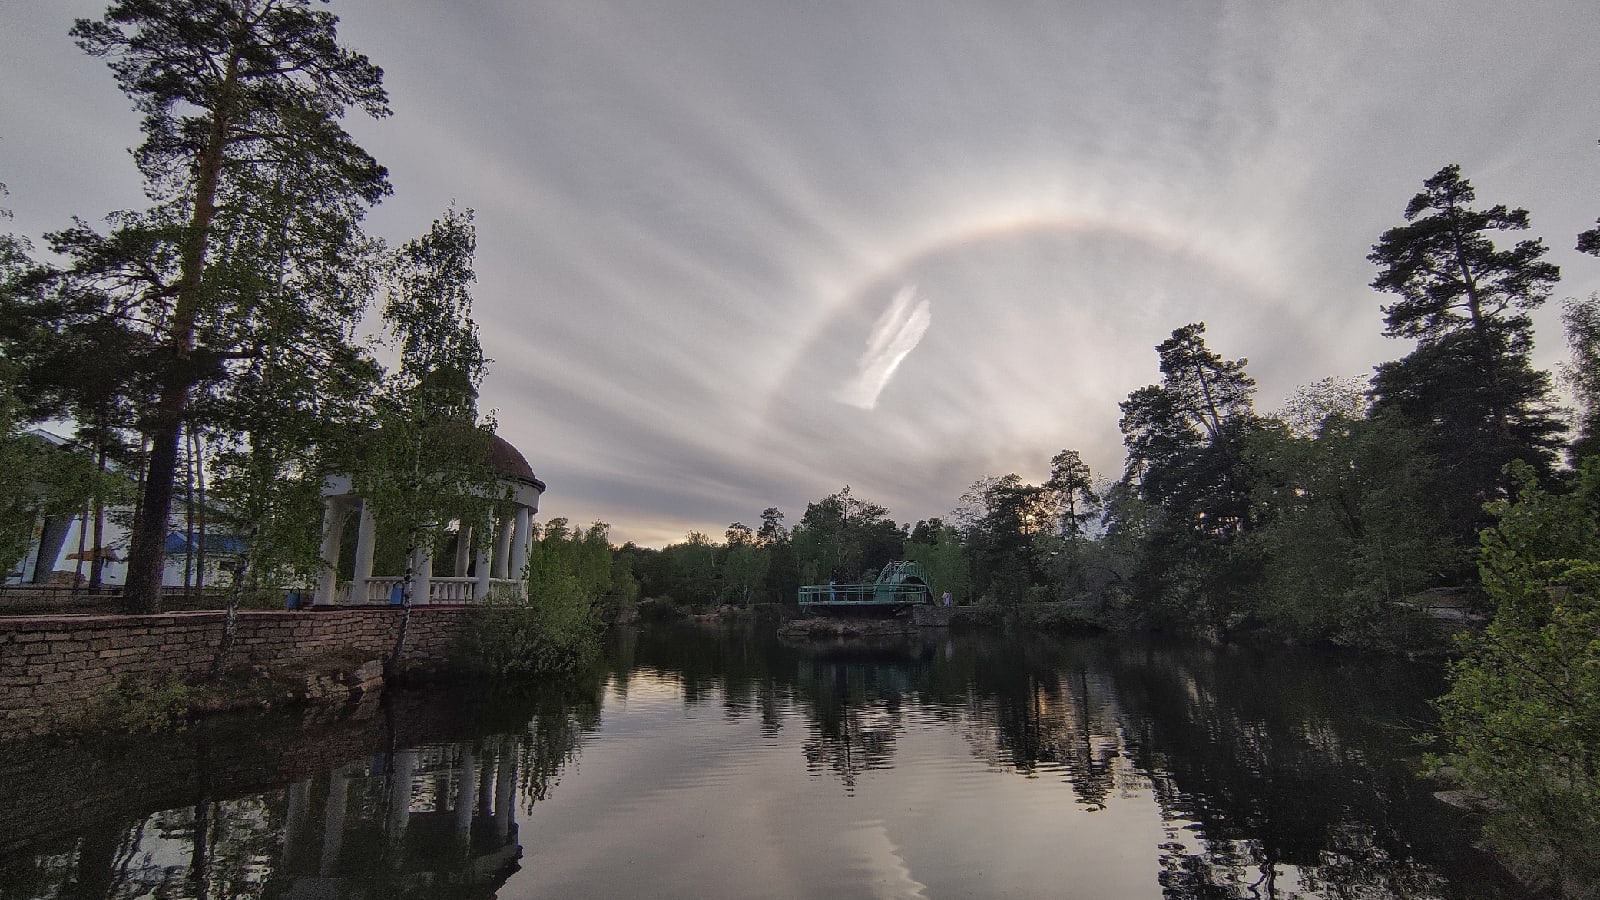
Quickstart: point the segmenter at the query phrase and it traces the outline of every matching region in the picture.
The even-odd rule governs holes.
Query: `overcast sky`
[[[1600,291],[1600,260],[1573,252],[1574,236],[1600,217],[1600,7],[1592,0],[1285,3],[698,0],[335,0],[343,41],[384,67],[395,115],[346,124],[391,172],[396,194],[371,214],[370,230],[395,243],[420,233],[453,200],[478,212],[476,313],[492,366],[482,398],[549,487],[539,516],[612,522],[614,538],[658,545],[781,507],[793,525],[806,505],[846,484],[906,521],[947,513],[975,478],[1014,471],[1037,482],[1058,450],[1078,448],[1099,476],[1115,477],[1122,461],[1117,402],[1158,377],[1153,347],[1182,323],[1204,320],[1215,351],[1248,359],[1270,412],[1299,385],[1332,375],[1363,375],[1410,346],[1384,337],[1368,250],[1430,174],[1458,162],[1483,202],[1526,207],[1565,279],[1538,319],[1540,364],[1560,362],[1559,299]],[[65,34],[75,16],[98,16],[101,0],[0,0],[0,172],[16,231],[29,236],[143,202],[127,148],[139,143],[138,121],[102,63],[79,52]]]

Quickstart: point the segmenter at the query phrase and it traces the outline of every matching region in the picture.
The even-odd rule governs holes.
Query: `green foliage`
[[[1528,466],[1516,466],[1513,474],[1520,486],[1514,501],[1494,504],[1497,524],[1483,533],[1480,566],[1483,587],[1495,604],[1495,618],[1483,634],[1463,639],[1464,656],[1452,669],[1452,688],[1440,702],[1443,729],[1451,751],[1446,759],[1466,785],[1486,795],[1496,806],[1490,836],[1536,863],[1554,863],[1548,872],[1585,884],[1591,890],[1600,885],[1600,645],[1600,457],[1584,460],[1577,490],[1565,496],[1542,490]]]
[[[889,517],[889,511],[880,504],[854,496],[847,484],[839,491],[809,505],[792,537],[802,579],[807,583],[871,581],[884,564],[902,557],[906,532]]]
[[[969,571],[959,532],[953,527],[934,520],[935,524],[924,529],[922,522],[904,547],[905,559],[919,564],[927,575],[934,596],[938,601],[946,591],[952,595],[953,602],[959,604],[968,602],[971,596]]]
[[[754,535],[748,527],[736,523],[727,530],[728,542],[721,562],[723,593],[724,599],[746,606],[751,604],[764,583],[770,563],[770,554],[762,547],[756,544]]]
[[[1131,552],[1128,588],[1156,623],[1228,627],[1247,615],[1253,601],[1250,591],[1260,561],[1249,546],[1234,546],[1254,523],[1252,499],[1256,474],[1245,451],[1252,436],[1261,426],[1253,410],[1254,381],[1245,371],[1247,360],[1226,360],[1205,346],[1203,322],[1177,328],[1157,349],[1163,382],[1136,390],[1122,404],[1121,426],[1128,455],[1121,490],[1109,512],[1117,542]]]
[[[1052,458],[1050,476],[1043,486],[1046,499],[1061,534],[1069,538],[1083,537],[1089,523],[1098,517],[1101,499],[1094,487],[1092,472],[1077,450],[1062,450]]]
[[[1569,458],[1575,462],[1584,457],[1600,453],[1600,293],[1583,300],[1569,299],[1564,306],[1562,315],[1571,361],[1562,367],[1563,380],[1568,384],[1579,407],[1576,431],[1568,450]],[[1600,253],[1600,237],[1597,237],[1596,253]]]
[[[694,605],[710,603],[719,596],[719,574],[716,563],[717,548],[703,532],[690,531],[683,542],[670,545],[663,549],[662,554],[670,569],[667,595],[680,605]]]
[[[488,464],[494,429],[492,420],[478,421],[476,398],[486,365],[471,312],[470,289],[475,238],[471,212],[451,209],[424,235],[401,246],[387,262],[384,321],[399,356],[399,367],[387,376],[375,401],[378,426],[366,447],[362,467],[355,472],[356,489],[373,504],[378,520],[404,537],[408,552],[431,544],[452,520],[482,530],[499,498],[496,476]],[[411,568],[408,562],[404,594],[409,601]]]
[[[1433,476],[1413,434],[1388,418],[1352,419],[1335,412],[1322,418],[1314,434],[1296,437],[1287,427],[1262,429],[1251,441],[1250,458],[1260,476],[1254,499],[1263,522],[1248,538],[1261,555],[1262,572],[1255,615],[1280,636],[1303,642],[1328,642],[1368,648],[1393,645],[1412,617],[1399,601],[1429,586],[1456,565],[1460,554],[1428,516],[1425,496]]]
[[[341,128],[340,119],[352,106],[376,117],[389,113],[380,68],[338,44],[335,15],[312,8],[310,0],[117,0],[100,20],[78,19],[71,33],[84,51],[107,60],[117,82],[143,116],[144,141],[133,153],[156,209],[127,219],[104,241],[82,226],[62,239],[81,248],[74,265],[120,296],[110,308],[129,310],[134,336],[143,335],[152,351],[140,356],[155,396],[140,427],[150,436],[150,450],[130,553],[125,602],[130,612],[154,612],[158,604],[163,550],[181,431],[192,426],[194,393],[197,386],[226,383],[235,373],[232,364],[253,354],[257,329],[244,326],[260,299],[254,266],[229,267],[240,242],[225,239],[229,228],[251,229],[280,217],[252,212],[284,201],[272,188],[295,182],[292,203],[336,212],[349,222],[390,190],[386,172]]]
[[[371,401],[380,376],[379,366],[357,339],[357,330],[377,288],[378,244],[360,232],[360,207],[314,202],[320,188],[310,171],[292,171],[260,184],[243,177],[232,189],[247,193],[254,202],[227,205],[219,214],[215,239],[221,257],[207,277],[250,299],[220,324],[237,332],[237,341],[255,348],[227,380],[196,401],[213,429],[216,447],[211,492],[233,533],[250,536],[247,566],[251,583],[303,585],[314,582],[322,565],[319,554],[322,475],[355,469],[356,437],[372,431]]]
[[[602,609],[607,605],[633,604],[638,590],[625,564],[613,557],[606,537],[608,525],[596,522],[583,532],[571,531],[563,518],[549,521],[531,547],[527,571],[528,591],[526,597],[492,598],[483,616],[477,618],[461,655],[468,668],[505,678],[523,678],[540,675],[574,675],[588,666],[598,653]]]
[[[1505,250],[1497,248],[1485,233],[1495,231],[1521,231],[1529,227],[1527,210],[1497,205],[1484,211],[1471,208],[1476,192],[1453,163],[1425,181],[1423,191],[1412,198],[1403,213],[1407,223],[1384,232],[1368,258],[1382,269],[1372,285],[1399,298],[1384,309],[1388,336],[1431,339],[1466,328],[1479,332],[1497,317],[1519,330],[1529,325],[1522,314],[1544,302],[1560,273],[1557,267],[1541,260],[1546,250],[1540,240],[1524,240]]]
[[[1368,258],[1381,268],[1372,286],[1398,298],[1384,309],[1387,336],[1417,340],[1416,349],[1403,359],[1380,366],[1372,386],[1377,409],[1397,412],[1425,436],[1425,448],[1438,462],[1435,505],[1457,539],[1468,542],[1487,522],[1481,509],[1485,500],[1506,496],[1505,465],[1514,460],[1523,461],[1547,478],[1563,427],[1553,416],[1549,375],[1531,366],[1533,339],[1530,312],[1544,302],[1560,272],[1542,258],[1546,249],[1539,240],[1523,240],[1504,250],[1493,244],[1490,233],[1528,229],[1528,212],[1499,206],[1474,210],[1475,191],[1453,164],[1431,177],[1405,208],[1405,224],[1384,232]]]
[[[189,716],[190,708],[196,697],[196,689],[174,678],[152,678],[129,676],[120,680],[117,686],[105,699],[94,717],[97,726],[130,733],[165,731],[185,728]]]
[[[582,530],[571,529],[564,518],[553,518],[542,527],[535,526],[535,540],[530,544],[527,573],[531,585],[547,579],[556,579],[564,573],[576,578],[579,593],[590,600],[603,620],[609,621],[638,601],[638,585],[627,562],[612,552],[606,523],[596,522]]]

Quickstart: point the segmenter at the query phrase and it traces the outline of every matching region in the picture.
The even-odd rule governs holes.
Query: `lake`
[[[579,685],[489,694],[469,688],[395,691],[360,708],[212,719],[181,733],[68,744],[38,740],[6,745],[0,760],[0,899],[61,897],[490,898],[560,897],[1479,898],[1528,896],[1473,845],[1476,827],[1417,777],[1422,755],[1413,737],[1434,720],[1428,700],[1443,690],[1439,667],[1381,658],[1246,649],[1121,636],[1070,638],[938,632],[872,643],[783,643],[770,630],[656,626],[613,634],[603,669]]]

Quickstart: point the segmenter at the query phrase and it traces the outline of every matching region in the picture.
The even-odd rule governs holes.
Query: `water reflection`
[[[1427,719],[1438,672],[1395,662],[1262,654],[1171,643],[1106,639],[1061,642],[989,635],[948,635],[878,644],[787,645],[765,632],[660,629],[617,634],[606,668],[577,689],[488,698],[468,692],[393,694],[380,705],[316,717],[213,721],[186,733],[100,745],[8,744],[0,766],[0,899],[166,897],[512,897],[582,893],[734,896],[762,891],[793,896],[972,893],[1052,894],[1186,898],[1515,896],[1515,888],[1472,847],[1472,824],[1436,802],[1413,775],[1417,754],[1408,736]]]

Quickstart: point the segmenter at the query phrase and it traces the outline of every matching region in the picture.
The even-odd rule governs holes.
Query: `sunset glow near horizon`
[[[369,230],[395,244],[419,233],[453,201],[478,213],[476,313],[491,366],[481,402],[549,486],[538,518],[612,522],[612,539],[658,545],[780,507],[794,525],[808,503],[847,485],[906,521],[947,514],[974,479],[1011,472],[1039,481],[1055,451],[1077,448],[1101,480],[1118,476],[1122,459],[1117,402],[1158,377],[1154,347],[1178,325],[1201,320],[1217,353],[1249,358],[1260,410],[1272,411],[1301,383],[1366,373],[1411,347],[1384,337],[1368,251],[1430,174],[1456,161],[1484,203],[1526,207],[1564,280],[1537,319],[1541,366],[1561,362],[1560,299],[1600,292],[1600,260],[1573,252],[1574,236],[1600,217],[1599,12],[1587,2],[1293,5],[1264,10],[1246,3],[984,4],[884,0],[828,7],[780,2],[335,0],[343,41],[384,67],[395,115],[378,123],[351,116],[345,125],[390,171],[396,192],[369,216]],[[41,233],[145,202],[127,148],[139,143],[138,118],[102,63],[81,53],[66,35],[73,19],[103,13],[99,0],[0,0],[0,170],[13,230],[41,245]]]

